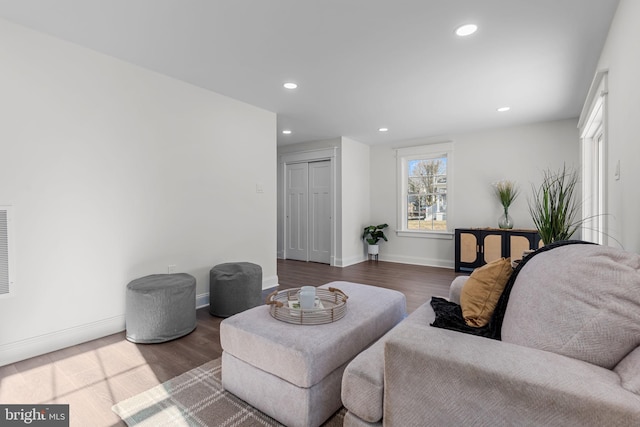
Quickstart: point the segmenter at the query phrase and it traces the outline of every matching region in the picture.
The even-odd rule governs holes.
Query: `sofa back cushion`
[[[606,246],[581,244],[556,247],[548,251],[538,253],[524,265],[513,285],[503,320],[501,335],[503,341],[549,351],[612,369],[627,355],[640,344],[640,256]]]

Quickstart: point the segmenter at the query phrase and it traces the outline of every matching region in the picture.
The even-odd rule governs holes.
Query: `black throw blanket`
[[[482,327],[472,327],[467,325],[462,315],[462,311],[460,305],[438,297],[432,297],[431,304],[436,316],[432,326],[485,337],[500,340],[501,338],[501,328],[511,290],[516,279],[520,271],[528,261],[538,254],[562,246],[573,244],[592,244],[592,243],[579,240],[572,240],[570,241],[561,241],[546,245],[527,256],[517,266],[507,282],[503,291],[499,299],[494,312],[488,324]]]

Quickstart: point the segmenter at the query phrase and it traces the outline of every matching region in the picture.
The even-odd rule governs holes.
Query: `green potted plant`
[[[582,207],[575,199],[574,193],[578,182],[578,174],[576,170],[567,168],[564,164],[562,169],[556,172],[549,170],[544,171],[542,182],[538,188],[532,185],[533,197],[528,201],[530,214],[544,244],[548,244],[557,241],[568,240],[583,223],[584,219],[578,217]]]
[[[385,223],[378,225],[370,225],[365,227],[363,232],[362,237],[368,244],[368,254],[372,255],[376,255],[379,253],[379,249],[378,242],[381,240],[388,241],[388,240],[383,231],[389,225]]]

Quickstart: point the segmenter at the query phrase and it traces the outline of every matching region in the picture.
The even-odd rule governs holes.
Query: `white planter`
[[[371,255],[378,255],[379,251],[379,245],[375,244],[376,245],[368,245],[368,254]]]

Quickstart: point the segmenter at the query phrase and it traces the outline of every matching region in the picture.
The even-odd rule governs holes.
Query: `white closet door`
[[[286,164],[286,239],[285,258],[290,259],[308,261],[308,163]]]
[[[331,196],[330,192],[331,184],[331,165],[330,161],[308,163],[309,171],[309,260],[311,261],[330,264],[331,209]]]

